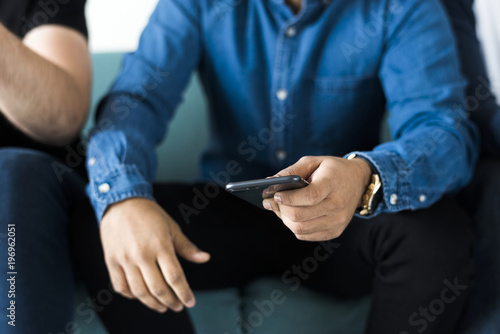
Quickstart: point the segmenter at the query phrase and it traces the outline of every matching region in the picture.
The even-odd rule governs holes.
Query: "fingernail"
[[[274,199],[276,202],[281,204],[282,203],[282,199],[280,195],[275,194]]]
[[[195,300],[190,300],[186,302],[186,306],[189,307],[193,307],[195,304]]]
[[[264,208],[268,210],[272,210],[272,208],[271,204],[267,201],[266,200],[263,204]]]
[[[199,260],[204,260],[208,258],[210,258],[210,254],[206,252],[200,251],[199,251],[194,254],[194,256]]]
[[[161,308],[163,309],[158,309],[158,312],[160,313],[164,313],[168,310],[165,308]]]

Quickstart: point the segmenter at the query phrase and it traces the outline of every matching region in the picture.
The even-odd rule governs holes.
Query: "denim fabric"
[[[229,181],[270,176],[306,155],[346,156],[353,151],[368,160],[381,174],[384,196],[375,214],[428,207],[448,192],[459,189],[469,181],[478,150],[477,132],[461,107],[466,84],[461,76],[453,35],[444,10],[437,1],[413,0],[306,0],[299,14],[295,16],[283,0],[160,0],[143,34],[137,51],[126,56],[121,74],[100,107],[97,125],[89,144],[87,165],[90,176],[88,191],[99,221],[108,205],[130,197],[153,198],[151,186],[156,170],[155,146],[163,140],[170,120],[193,71],[197,70],[203,82],[210,108],[211,138],[201,159],[201,180],[223,184]],[[379,145],[379,129],[386,106],[390,113],[389,121],[392,142]]]
[[[57,161],[49,155],[28,149],[2,148],[0,152],[0,274],[0,333],[5,334],[13,333],[20,334],[45,333],[68,333],[72,325],[71,321],[74,312],[73,295],[74,291],[73,270],[70,259],[69,228],[69,218],[71,211],[84,196],[84,180],[76,173],[66,174],[60,183],[52,164]],[[15,327],[8,323],[14,320]]]

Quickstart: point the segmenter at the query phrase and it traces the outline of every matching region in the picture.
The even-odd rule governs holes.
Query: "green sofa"
[[[197,299],[197,306],[190,311],[198,333],[209,334],[357,334],[363,333],[370,304],[370,298],[366,297],[359,300],[340,301],[302,287],[293,292],[288,285],[276,278],[262,278],[241,290],[234,288],[204,292],[195,292]],[[208,138],[208,119],[205,98],[195,75],[185,93],[185,98],[169,128],[168,136],[162,146],[158,148],[159,162],[157,181],[180,181],[189,182],[196,177],[198,170],[198,158]],[[123,54],[94,54],[93,58],[94,72],[93,101],[93,110],[100,99],[109,88],[120,67]],[[76,311],[74,333],[106,334],[97,317],[83,317]],[[88,300],[85,289],[80,285],[77,291],[75,310]],[[283,297],[273,301],[275,290],[281,291]],[[86,133],[91,127],[91,121],[86,128]],[[141,319],[146,325],[148,319]]]

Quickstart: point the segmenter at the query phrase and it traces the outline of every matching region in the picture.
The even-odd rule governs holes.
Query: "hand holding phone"
[[[263,208],[262,201],[267,198],[273,198],[275,193],[277,192],[301,188],[307,186],[309,183],[297,175],[289,175],[291,176],[275,177],[237,182],[230,183],[225,186],[226,190],[236,196],[260,208]]]

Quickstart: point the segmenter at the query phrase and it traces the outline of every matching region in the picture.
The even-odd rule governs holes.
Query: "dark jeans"
[[[471,300],[467,310],[464,333],[477,334],[498,334],[500,330],[500,191],[500,160],[481,160],[478,165],[476,175],[469,187],[464,190],[460,197],[460,203],[469,213],[473,220],[477,243],[475,250],[476,274],[475,283],[471,290]]]
[[[61,183],[52,167],[55,158],[33,150],[1,148],[0,154],[0,334],[15,333],[29,334],[36,333],[66,333],[71,323],[74,311],[73,300],[74,287],[69,242],[69,225],[71,212],[84,197],[84,180],[75,173],[65,173]],[[8,322],[16,325],[11,327]]]
[[[472,238],[466,214],[451,200],[446,198],[428,210],[381,215],[371,220],[353,219],[343,235],[337,239],[322,243],[298,241],[274,214],[252,206],[219,189],[219,194],[210,200],[195,196],[195,189],[210,198],[214,192],[206,192],[203,185],[190,186],[173,184],[155,186],[155,198],[174,217],[188,237],[202,249],[211,253],[213,258],[206,264],[200,265],[182,262],[187,279],[193,289],[211,289],[243,285],[261,276],[277,276],[292,287],[306,286],[340,298],[350,298],[372,293],[373,303],[366,332],[380,334],[397,333],[454,333],[467,299],[473,271],[472,256]],[[103,323],[111,333],[193,333],[186,311],[179,314],[171,312],[161,315],[149,310],[137,301],[125,299],[110,291],[108,274],[104,263],[96,220],[89,204],[84,202],[78,212],[74,231],[76,246],[79,250],[78,260],[91,297],[106,295],[97,306]],[[185,218],[179,209],[181,204],[196,209],[197,213]]]

